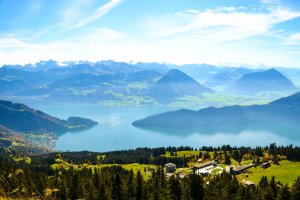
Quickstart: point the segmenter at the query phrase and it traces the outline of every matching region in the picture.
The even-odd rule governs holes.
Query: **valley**
[[[209,65],[188,65],[178,66],[153,63],[122,63],[111,61],[70,63],[63,65],[51,60],[24,66],[5,66],[0,69],[1,84],[0,107],[0,159],[4,160],[3,170],[13,174],[8,177],[1,175],[6,179],[20,179],[28,184],[13,183],[17,188],[0,187],[0,196],[17,198],[32,197],[39,199],[62,199],[78,197],[95,199],[95,196],[111,197],[118,193],[112,183],[119,183],[118,190],[123,195],[137,194],[133,187],[129,193],[130,185],[126,184],[127,179],[137,187],[141,184],[150,193],[145,195],[145,199],[150,199],[154,188],[160,189],[162,195],[157,198],[169,198],[170,187],[177,183],[176,191],[185,192],[193,196],[193,187],[198,186],[197,192],[204,191],[200,194],[206,198],[212,195],[216,197],[230,194],[224,189],[223,194],[211,192],[210,187],[215,188],[223,181],[229,182],[242,190],[249,190],[249,198],[254,198],[254,194],[267,195],[262,189],[277,184],[275,197],[282,193],[291,194],[296,191],[299,183],[299,151],[300,139],[298,122],[299,118],[299,96],[298,89],[293,82],[283,75],[286,69],[281,69],[283,73],[273,69],[260,70],[248,68],[235,69],[230,67],[221,68]],[[41,176],[34,182],[44,184],[38,187],[28,182],[35,176]],[[109,184],[103,193],[100,185],[104,179]],[[153,181],[169,185],[166,187],[152,186]],[[26,172],[32,176],[20,176]],[[84,183],[88,183],[88,191]],[[61,184],[55,180],[62,180]],[[29,190],[36,191],[30,194]]]
[[[44,146],[50,149],[63,150],[81,150],[104,151],[142,147],[177,146],[183,142],[188,145],[195,147],[199,145],[221,145],[225,143],[232,145],[264,145],[271,141],[286,145],[291,143],[298,145],[300,140],[297,134],[298,126],[293,123],[277,123],[275,127],[272,120],[261,122],[261,118],[271,119],[267,114],[295,112],[292,107],[279,109],[271,103],[279,98],[293,95],[297,90],[294,84],[285,75],[290,76],[294,81],[296,76],[291,76],[291,69],[280,68],[276,69],[263,69],[223,67],[202,64],[186,65],[177,65],[153,63],[128,63],[111,61],[89,62],[70,62],[60,63],[50,60],[24,66],[18,65],[5,65],[0,70],[0,79],[7,82],[3,85],[1,98],[20,103],[26,104],[34,108],[50,114],[51,116],[39,112],[20,104],[15,104],[18,109],[12,110],[4,110],[1,124],[21,134],[28,142]],[[34,121],[16,125],[12,121],[5,121],[7,114],[23,117],[26,110]],[[163,116],[170,115],[164,112],[182,109],[171,113],[175,116],[174,121]],[[139,120],[151,115],[155,117],[142,125]],[[14,88],[15,80],[23,81],[22,87]],[[233,87],[239,87],[243,90],[249,92],[242,93],[232,90]],[[161,125],[151,124],[157,115]],[[72,116],[78,116],[93,120],[87,121],[81,118],[68,118]],[[129,143],[122,143],[129,138],[135,142]],[[278,114],[278,120],[284,119],[282,114]],[[199,110],[200,115],[196,115],[192,110]],[[263,90],[256,90],[263,85]],[[22,120],[16,116],[14,120]],[[198,121],[196,126],[192,121]],[[260,110],[265,113],[259,115]],[[8,103],[2,100],[3,105]],[[278,83],[275,88],[274,82]],[[258,119],[253,122],[252,118]],[[185,119],[180,118],[181,114]]]
[[[211,0],[207,1],[185,0],[135,0],[0,0],[0,200],[300,200],[300,0]]]
[[[157,199],[182,199],[181,192],[185,192],[189,199],[197,199],[197,195],[209,199],[217,199],[221,196],[239,196],[241,191],[247,191],[249,199],[262,197],[281,198],[282,194],[295,196],[299,187],[299,151],[300,139],[298,122],[300,114],[300,94],[295,84],[276,69],[259,70],[248,68],[235,69],[230,67],[219,68],[211,65],[194,65],[172,66],[154,63],[120,63],[112,61],[70,63],[63,66],[54,61],[43,61],[34,65],[20,66],[5,66],[0,69],[1,84],[0,117],[0,169],[5,173],[0,177],[6,184],[0,187],[0,197],[8,198],[65,199],[93,199],[102,198],[121,199],[125,196],[140,195],[139,191],[143,190],[144,199],[150,199],[157,194]],[[194,70],[201,71],[202,66],[205,73],[193,73]],[[239,189],[232,193],[233,188]],[[229,183],[229,188],[223,187]],[[273,192],[266,192],[272,188]]]

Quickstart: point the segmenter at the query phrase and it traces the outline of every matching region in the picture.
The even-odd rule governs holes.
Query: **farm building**
[[[176,170],[176,165],[173,163],[168,163],[166,164],[165,165],[166,173],[174,173]]]
[[[193,170],[197,170],[211,166],[216,167],[217,165],[217,161],[215,160],[211,161],[209,161],[201,164],[194,167],[193,166]]]
[[[207,176],[211,174],[213,170],[217,169],[217,168],[222,170],[222,168],[217,166],[217,161],[215,160],[207,162],[206,162],[193,168],[193,172],[194,170],[196,174],[201,174],[203,176]]]
[[[227,166],[225,169],[226,172],[231,174],[233,175],[237,175],[242,173],[243,171],[252,167],[256,165],[254,164],[249,164],[251,165],[237,166]]]
[[[265,169],[271,166],[271,163],[269,162],[267,162],[260,165],[260,166]]]

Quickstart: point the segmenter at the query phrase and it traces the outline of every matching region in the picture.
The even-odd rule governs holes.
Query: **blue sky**
[[[258,66],[262,64],[273,66],[300,67],[300,0],[144,0],[7,0],[0,0],[0,64],[19,64],[32,63],[42,60],[54,59],[59,61],[74,60],[86,60],[93,61],[110,59],[120,61],[127,61],[164,62],[180,64],[189,63],[207,63],[219,65],[233,65],[248,64]]]

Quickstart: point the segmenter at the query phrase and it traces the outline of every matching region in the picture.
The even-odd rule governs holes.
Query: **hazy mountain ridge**
[[[236,127],[254,124],[282,124],[289,123],[294,125],[298,124],[300,117],[300,93],[296,93],[296,94],[277,100],[265,105],[241,106],[230,106],[218,108],[212,107],[201,109],[197,111],[189,110],[178,110],[150,116],[133,122],[133,126],[149,129],[163,128],[168,129],[188,130],[195,129],[212,128],[220,131],[222,128],[230,126],[236,126]]]
[[[13,145],[14,142],[19,144],[26,145],[26,146],[30,145],[28,141],[23,137],[19,134],[13,133],[15,132],[5,127],[0,125],[0,147],[7,148]]]
[[[250,73],[255,71],[257,70],[245,68],[226,68],[218,72],[210,79],[204,83],[207,86],[213,88],[217,88],[215,89],[221,90],[225,89],[229,87],[233,84],[240,78],[244,75],[248,73]]]
[[[175,102],[180,98],[198,99],[205,98],[201,96],[202,91],[210,92],[209,88],[203,88],[208,86],[222,94],[236,95],[235,93],[226,89],[236,83],[244,74],[260,71],[260,70],[249,68],[217,67],[212,65],[202,64],[192,64],[179,66],[170,64],[156,63],[130,63],[110,61],[102,61],[94,63],[85,61],[59,63],[52,60],[39,62],[35,64],[19,65],[6,65],[0,68],[0,89],[2,93],[0,98],[17,101],[22,101],[57,102],[64,103],[68,102],[79,103],[118,102],[126,102],[129,104],[150,104]],[[186,74],[186,79],[190,79],[190,84],[184,86],[176,76],[172,76],[174,80],[169,80],[170,84],[164,86],[167,92],[158,92],[162,86],[161,82],[163,77],[168,75],[169,69],[174,69],[179,70]],[[285,90],[281,93],[277,94],[274,98],[293,93]],[[296,69],[287,69],[280,68],[280,70],[285,72],[290,75],[291,71],[295,72]],[[293,80],[297,79],[293,75]],[[204,83],[201,87],[199,84]],[[242,96],[245,94],[237,94]],[[246,88],[244,90],[251,90]]]
[[[234,85],[229,88],[228,91],[241,94],[250,94],[252,95],[256,93],[264,92],[285,91],[293,90],[296,88],[294,84],[287,78],[278,71],[275,69],[269,69],[269,70],[258,72],[248,73],[244,75],[238,80],[234,83]]]
[[[23,104],[13,103],[9,101],[4,101],[0,100],[0,125],[1,125],[11,130],[18,132],[30,134],[55,133],[65,132],[71,130],[82,128],[87,128],[97,124],[97,122],[90,120],[86,120],[79,118],[70,118],[67,120],[62,120],[55,117],[49,115],[41,111],[32,109]]]

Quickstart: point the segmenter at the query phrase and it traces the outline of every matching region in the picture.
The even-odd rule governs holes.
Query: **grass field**
[[[89,168],[94,170],[94,169],[98,168],[98,169],[100,168],[112,166],[120,166],[127,170],[134,170],[132,171],[136,174],[139,170],[143,176],[146,180],[150,178],[151,174],[151,172],[146,169],[150,168],[157,169],[157,166],[153,165],[143,164],[134,163],[130,164],[124,164],[120,165],[114,164],[103,164],[99,165],[81,164],[83,165],[71,164],[66,162],[61,159],[56,159],[56,163],[52,165],[52,168],[55,169],[68,169],[72,167],[77,170],[79,170],[83,168]]]
[[[174,101],[169,104],[172,106],[177,107],[196,106],[200,107],[204,106],[208,106],[212,105],[216,106],[237,105],[235,104],[242,105],[264,104],[271,102],[270,101],[274,100],[274,97],[270,96],[264,96],[262,97],[258,96],[250,97],[219,93],[215,93],[213,94],[209,93],[205,93],[201,95],[203,96],[186,96],[178,98]]]
[[[145,168],[146,170],[149,166],[150,167],[154,169],[157,169],[157,166],[153,165],[144,164],[134,163],[133,164],[129,164],[119,165],[122,166],[124,169],[129,170],[133,170],[134,174],[135,174],[139,171],[140,171],[144,178],[147,180],[151,177],[152,174],[153,173],[147,170],[145,172]]]
[[[300,162],[295,162],[284,160],[278,165],[272,164],[268,169],[264,169],[259,166],[248,169],[246,173],[249,176],[247,177],[243,174],[237,176],[240,181],[244,179],[244,180],[253,182],[256,184],[258,184],[262,176],[267,176],[270,180],[274,175],[276,180],[284,184],[289,184],[287,185],[292,186],[297,178],[300,174]],[[108,164],[94,165],[84,164],[80,165],[72,164],[66,162],[61,159],[56,159],[56,163],[52,165],[52,168],[57,169],[63,168],[68,169],[72,167],[78,170],[85,168],[90,168],[92,169],[112,166],[117,164]],[[136,174],[139,170],[143,176],[147,181],[151,176],[151,171],[148,170],[148,168],[157,169],[157,166],[144,164],[132,163],[134,164],[126,164],[118,165],[127,170],[132,170]],[[198,155],[199,151],[178,151],[177,154],[178,157]],[[189,168],[179,168],[175,171],[178,172],[183,171],[184,173],[189,174],[190,170]],[[226,166],[225,164],[217,164],[222,168]],[[244,161],[243,164],[249,164],[251,161]],[[163,156],[170,156],[169,152]],[[235,163],[237,164],[236,161],[232,160],[232,164]]]
[[[190,157],[199,155],[199,151],[177,151],[176,154],[177,152],[177,157]],[[167,151],[165,155],[162,156],[170,157],[174,157],[176,156],[172,156],[169,154],[171,153]]]
[[[270,168],[264,169],[260,167],[255,168],[255,167],[249,169],[248,172],[248,177],[246,177],[242,174],[238,176],[239,180],[245,179],[253,182],[256,184],[258,184],[262,176],[267,176],[269,180],[273,176],[275,176],[275,180],[282,182],[280,183],[288,184],[289,186],[293,185],[294,182],[300,174],[300,162],[295,162],[284,160],[285,161],[281,161],[279,165],[272,164]]]
[[[31,158],[29,157],[13,157],[14,161],[19,162],[20,161],[24,161],[28,164],[32,163],[31,162]]]

